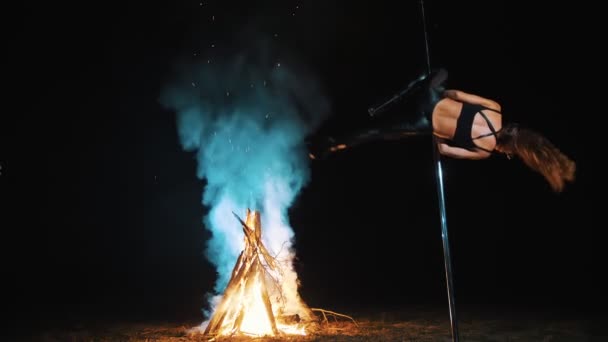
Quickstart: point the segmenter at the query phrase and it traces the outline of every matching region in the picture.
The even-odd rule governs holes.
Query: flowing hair
[[[572,182],[575,178],[576,163],[564,154],[557,148],[544,136],[530,129],[523,128],[516,124],[508,124],[498,133],[497,146],[500,150],[509,156],[514,155],[521,159],[529,168],[541,174],[547,181],[555,192],[562,192],[564,188],[566,181]]]

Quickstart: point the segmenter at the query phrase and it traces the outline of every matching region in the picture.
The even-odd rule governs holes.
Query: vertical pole
[[[441,156],[438,149],[438,143],[437,139],[433,134],[433,153],[436,176],[440,216],[445,268],[448,298],[449,304],[452,339],[455,342],[459,341],[458,333],[456,313],[455,307],[451,257],[446,214],[444,190]],[[426,54],[427,70],[427,74],[430,75],[431,69],[430,57],[425,14],[424,7],[424,0],[420,0],[424,31]]]
[[[455,342],[459,342],[458,333],[454,294],[451,257],[446,214],[444,192],[442,166],[440,154],[439,154],[437,142],[435,137],[433,137],[433,150],[437,183],[437,189],[439,204],[442,238],[444,255],[445,273],[446,274],[447,290],[449,304],[452,339]]]

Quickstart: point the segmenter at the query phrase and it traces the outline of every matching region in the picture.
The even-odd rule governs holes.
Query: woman
[[[381,139],[396,139],[412,135],[431,133],[438,138],[438,149],[441,154],[453,158],[478,160],[487,158],[496,153],[505,154],[510,160],[512,156],[517,156],[530,168],[543,176],[555,192],[561,192],[568,181],[574,181],[576,164],[558,149],[546,138],[537,132],[523,128],[514,123],[504,124],[500,105],[492,100],[458,90],[443,90],[443,84],[447,78],[447,72],[441,69],[431,73],[428,77],[421,77],[408,86],[407,91],[397,99],[414,97],[416,104],[414,122],[403,121],[390,123],[380,128],[367,129],[340,142],[330,138],[328,148],[321,148],[321,153],[311,153],[310,157],[314,159],[327,153],[342,150],[366,142]],[[369,113],[376,113],[372,108]]]

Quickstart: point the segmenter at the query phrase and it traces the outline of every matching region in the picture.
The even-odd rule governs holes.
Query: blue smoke
[[[214,291],[221,293],[226,286],[243,243],[242,231],[232,212],[239,214],[243,219],[247,208],[260,211],[268,247],[276,253],[286,242],[290,248],[293,235],[286,212],[300,191],[309,181],[309,161],[304,140],[323,120],[329,112],[329,103],[322,93],[320,85],[310,76],[310,72],[291,63],[264,62],[256,55],[241,55],[224,63],[185,63],[180,66],[177,79],[165,88],[161,97],[162,104],[176,112],[179,139],[184,150],[195,153],[198,164],[197,177],[206,180],[202,202],[209,210],[203,224],[213,234],[207,246],[206,254],[219,273]],[[265,219],[273,222],[264,223]]]

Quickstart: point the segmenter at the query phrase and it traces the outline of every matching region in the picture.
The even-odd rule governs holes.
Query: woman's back
[[[496,145],[496,140],[495,133],[501,130],[502,126],[502,116],[500,112],[500,105],[493,101],[458,91],[449,90],[445,92],[446,97],[438,102],[433,112],[433,130],[435,135],[451,142],[458,147],[464,148],[470,150],[479,150],[484,151],[489,155]]]

